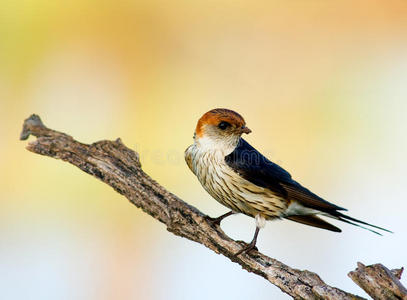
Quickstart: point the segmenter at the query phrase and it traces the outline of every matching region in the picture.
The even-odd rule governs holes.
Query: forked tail
[[[326,216],[333,218],[352,225],[368,230],[376,234],[381,235],[383,235],[381,233],[369,228],[361,225],[364,225],[383,231],[391,233],[393,233],[393,232],[387,229],[374,225],[368,223],[351,217],[336,211],[334,214],[326,214]]]

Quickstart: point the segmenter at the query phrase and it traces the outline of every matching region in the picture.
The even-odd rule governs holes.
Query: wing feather
[[[287,199],[288,202],[296,201],[306,207],[312,208],[327,213],[339,210],[347,210],[344,208],[340,207],[325,200],[310,191],[294,180],[288,172],[278,165],[269,160],[243,139],[241,138],[238,145],[232,153],[225,157],[225,161],[233,170],[252,183],[271,190],[275,193]]]

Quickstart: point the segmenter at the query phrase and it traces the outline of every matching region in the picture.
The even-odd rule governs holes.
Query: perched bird
[[[321,215],[364,228],[378,234],[378,232],[360,225],[361,224],[384,231],[392,232],[386,229],[361,221],[346,215],[341,212],[347,210],[321,198],[294,180],[288,172],[266,158],[241,137],[243,133],[247,134],[251,132],[241,115],[229,109],[213,109],[202,116],[198,121],[194,135],[194,143],[185,150],[185,158],[187,165],[196,176],[206,191],[216,200],[231,210],[231,211],[217,218],[211,220],[219,225],[222,219],[235,213],[242,213],[256,219],[256,229],[252,242],[239,251],[237,255],[255,248],[259,230],[265,226],[265,221],[284,218],[293,221],[312,226],[336,232],[342,232],[339,228],[322,219],[317,215]]]

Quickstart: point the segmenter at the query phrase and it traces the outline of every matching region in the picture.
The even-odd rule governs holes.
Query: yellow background
[[[330,284],[363,295],[346,275],[360,260],[366,264],[380,262],[391,268],[406,266],[406,214],[407,20],[406,1],[224,1],[87,1],[3,0],[0,6],[0,238],[0,299],[226,299],[288,299],[278,289],[199,245],[169,234],[162,225],[140,211],[106,185],[65,163],[29,153],[18,139],[23,119],[36,112],[49,127],[67,132],[84,143],[121,137],[125,144],[139,151],[145,171],[175,194],[212,216],[224,213],[225,209],[206,194],[184,163],[183,151],[190,144],[197,119],[205,112],[216,107],[231,108],[242,114],[253,131],[246,139],[270,158],[291,172],[296,179],[326,199],[349,209],[350,215],[396,231],[381,237],[342,223],[343,233],[336,234],[284,221],[270,222],[260,235],[258,246],[260,250],[295,267],[316,271]],[[223,223],[224,230],[234,238],[250,241],[254,228],[253,219],[235,215]]]

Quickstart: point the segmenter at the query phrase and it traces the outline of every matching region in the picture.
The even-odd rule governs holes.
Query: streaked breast
[[[253,217],[259,213],[265,216],[266,220],[281,216],[283,212],[287,207],[286,201],[276,195],[270,190],[256,185],[243,178],[229,167],[225,162],[224,158],[221,153],[201,152],[193,144],[185,151],[185,158],[189,167],[198,178],[203,187],[212,197],[225,206],[236,212],[240,212]]]

